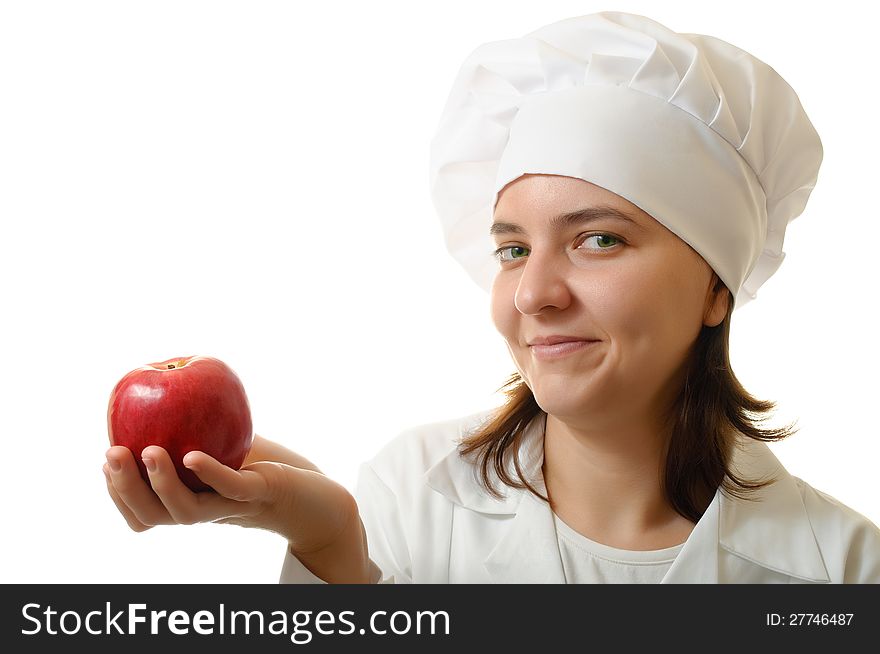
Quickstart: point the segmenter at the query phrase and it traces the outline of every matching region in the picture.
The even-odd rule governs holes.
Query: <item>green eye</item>
[[[589,235],[584,241],[584,243],[594,238],[598,240],[599,247],[594,249],[609,250],[616,244],[622,242],[618,238],[612,235],[602,233],[604,234],[597,234]],[[608,243],[609,238],[613,242],[609,244]],[[601,243],[605,243],[606,245],[601,245]],[[586,248],[590,250],[594,248]]]
[[[495,250],[493,254],[500,261],[509,261],[522,258],[529,249],[522,246],[504,246]],[[504,254],[509,252],[510,254],[509,258]]]
[[[608,233],[594,233],[586,236],[579,246],[575,249],[580,249],[596,251],[603,251],[615,249],[618,245],[623,245],[624,241],[620,238]],[[529,252],[529,248],[522,246],[501,246],[493,252],[493,256],[501,262],[510,262],[527,256]],[[592,239],[596,239],[597,247],[581,247],[586,243]]]

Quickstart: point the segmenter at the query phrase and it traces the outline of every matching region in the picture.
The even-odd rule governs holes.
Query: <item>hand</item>
[[[149,485],[140,475],[131,451],[119,445],[107,450],[107,463],[104,467],[108,492],[131,529],[140,532],[157,525],[213,522],[265,529],[278,533],[288,540],[291,552],[316,574],[328,581],[344,568],[348,579],[360,579],[361,572],[367,569],[366,541],[355,500],[345,488],[324,475],[306,459],[257,435],[250,453],[240,471],[229,468],[203,452],[195,451],[185,454],[184,464],[215,491],[194,493],[181,481],[167,452],[159,446],[149,446],[141,453],[149,471]],[[266,457],[292,461],[298,465],[260,459]]]

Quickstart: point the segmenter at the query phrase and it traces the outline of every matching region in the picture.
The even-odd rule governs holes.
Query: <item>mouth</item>
[[[601,342],[597,340],[573,340],[569,341],[562,341],[550,344],[534,344],[529,346],[530,351],[535,358],[539,360],[552,360],[562,358],[580,352],[587,350],[594,349],[597,344]]]

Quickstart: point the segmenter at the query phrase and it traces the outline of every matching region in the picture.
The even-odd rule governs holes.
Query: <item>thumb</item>
[[[250,502],[265,499],[270,493],[269,484],[265,474],[273,472],[265,469],[278,467],[277,463],[261,462],[236,470],[219,462],[214,458],[201,451],[191,451],[184,456],[183,464],[218,493],[226,498],[242,502]]]

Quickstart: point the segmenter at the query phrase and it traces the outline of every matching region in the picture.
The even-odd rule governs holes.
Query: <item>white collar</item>
[[[750,501],[732,498],[718,490],[710,505],[695,527],[662,583],[718,583],[718,546],[767,569],[813,582],[828,582],[830,578],[824,564],[795,479],[788,473],[765,443],[742,437],[734,451],[732,466],[737,474],[748,479],[762,479],[773,474],[778,481],[753,493]],[[477,468],[467,459],[461,458],[456,447],[425,473],[426,484],[454,503],[472,511],[500,515],[515,515],[511,528],[499,541],[485,563],[494,580],[505,582],[565,582],[557,547],[552,512],[547,504],[527,491],[495,484],[505,495],[499,501],[488,494],[479,480]],[[545,491],[541,469],[543,461],[543,438],[547,415],[542,412],[526,426],[520,453],[521,465],[529,480],[541,491]],[[476,420],[463,422],[459,434],[460,439],[489,413],[481,413]]]

